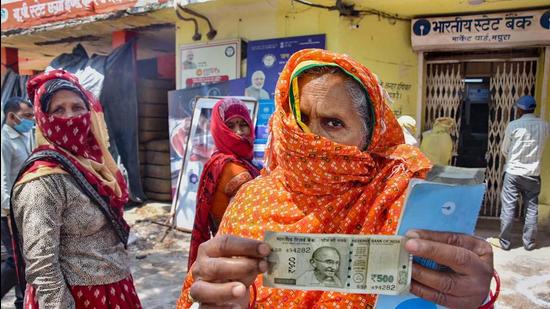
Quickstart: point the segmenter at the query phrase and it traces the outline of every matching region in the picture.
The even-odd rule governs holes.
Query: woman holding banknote
[[[197,302],[208,308],[229,306],[279,308],[365,308],[373,305],[377,298],[373,295],[263,288],[260,274],[268,268],[264,258],[269,254],[270,247],[261,240],[265,231],[311,233],[368,234],[395,234],[408,183],[414,177],[423,177],[430,168],[430,163],[417,148],[405,144],[402,131],[385,100],[384,91],[379,85],[375,76],[365,67],[348,56],[316,49],[298,51],[289,60],[279,79],[276,92],[276,110],[270,122],[271,138],[265,157],[266,168],[261,176],[243,186],[227,209],[217,236],[199,246],[198,257],[185,281],[177,307],[186,308]],[[410,253],[432,259],[449,267],[453,271],[438,273],[414,264],[411,292],[421,297],[450,307],[475,308],[481,305],[488,294],[492,273],[492,249],[486,242],[464,235],[411,230],[406,247]]]

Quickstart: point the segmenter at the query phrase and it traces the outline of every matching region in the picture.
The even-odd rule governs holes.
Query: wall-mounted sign
[[[292,54],[300,50],[310,48],[320,48],[324,49],[326,38],[324,34],[319,35],[313,35],[270,39],[253,41],[249,41],[247,47],[247,87],[244,95],[256,98],[258,100],[266,100],[273,99],[276,84],[280,74],[289,58]]]
[[[233,40],[231,41],[217,42],[195,45],[185,45],[180,48],[180,55],[181,59],[180,66],[180,72],[179,89],[196,87],[218,83],[239,78],[240,76],[241,52],[241,40]]]
[[[141,7],[152,4],[160,3],[164,3],[168,0],[148,0],[144,1],[130,0],[24,0],[16,1],[2,1],[1,10],[1,26],[3,32],[8,30],[17,29],[24,29],[39,25],[85,17],[137,7]]]
[[[480,15],[473,15],[450,17],[414,19],[411,24],[411,39],[413,49],[417,51],[446,50],[483,48],[495,48],[530,45],[535,46],[550,45],[550,10],[533,10],[535,11],[516,12]]]

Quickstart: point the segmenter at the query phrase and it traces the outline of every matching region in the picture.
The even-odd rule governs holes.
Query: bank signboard
[[[414,19],[411,24],[411,38],[412,46],[415,51],[446,50],[490,48],[495,48],[521,46],[542,46],[550,44],[550,10],[533,10],[531,11],[459,16]]]

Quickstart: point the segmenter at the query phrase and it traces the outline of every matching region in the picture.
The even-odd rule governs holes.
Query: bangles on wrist
[[[492,292],[494,291],[490,291],[489,298],[490,298],[488,302],[479,307],[478,309],[490,309],[494,308],[494,304],[496,301],[500,293],[500,279],[498,274],[495,269],[493,272],[493,277],[495,280],[496,285],[494,293]]]
[[[257,296],[257,289],[255,283],[252,283],[252,289],[253,295],[251,303],[250,301],[249,309],[251,309],[255,308]]]

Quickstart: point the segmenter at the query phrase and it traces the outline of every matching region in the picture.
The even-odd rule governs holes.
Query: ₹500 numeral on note
[[[264,239],[271,247],[272,251],[268,258],[270,267],[264,275],[264,286],[278,288],[306,290],[317,290],[353,293],[397,295],[409,291],[411,277],[412,257],[404,248],[406,238],[402,236],[368,235],[318,234],[278,233],[266,231]]]

